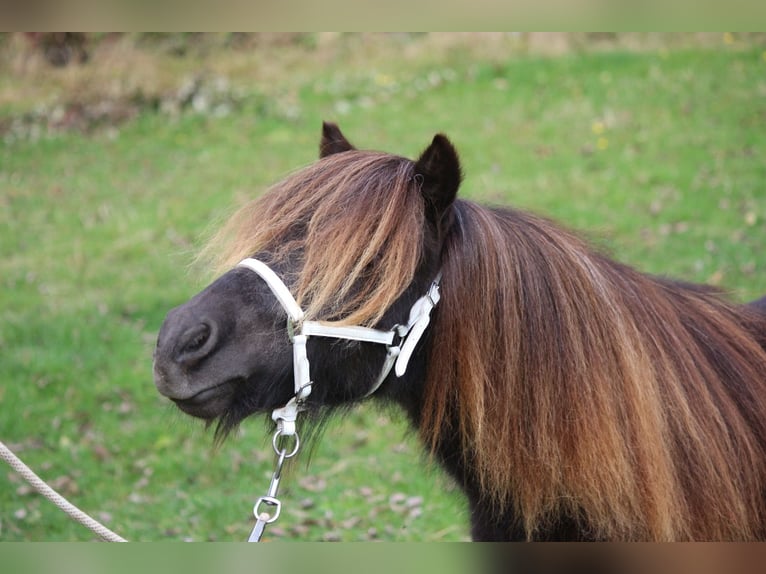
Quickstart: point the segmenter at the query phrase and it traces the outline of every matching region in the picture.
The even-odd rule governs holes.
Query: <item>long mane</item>
[[[409,159],[379,152],[351,151],[327,157],[294,173],[239,210],[203,250],[201,257],[212,261],[217,271],[227,270],[243,258],[259,253],[274,267],[281,270],[298,269],[297,275],[284,277],[309,319],[340,323],[373,326],[412,281],[422,256],[423,234],[423,204],[412,176],[414,163]]]
[[[762,347],[766,321],[744,308],[727,303],[709,288],[685,286],[645,275],[593,252],[581,239],[546,220],[518,211],[490,210],[462,200],[455,203],[456,221],[443,252],[442,300],[435,320],[421,433],[436,448],[444,431],[458,431],[466,458],[475,469],[483,489],[499,508],[514,508],[530,539],[558,515],[573,516],[592,529],[595,538],[646,540],[709,540],[758,538],[765,535],[763,509],[766,478],[766,353]]]

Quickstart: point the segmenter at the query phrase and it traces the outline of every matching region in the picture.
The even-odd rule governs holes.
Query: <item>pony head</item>
[[[289,288],[309,320],[338,325],[358,325],[386,330],[407,320],[408,309],[423,294],[439,269],[441,249],[461,177],[460,163],[454,147],[444,135],[438,135],[416,160],[378,152],[357,150],[334,124],[323,124],[319,161],[288,176],[235,214],[204,251],[223,275],[188,302],[170,311],[160,331],[154,357],[155,382],[160,393],[174,401],[183,412],[208,420],[219,419],[219,430],[226,432],[250,414],[273,409],[289,400],[293,393],[291,348],[286,325],[286,315],[264,281],[254,273],[234,266],[241,260],[251,256],[268,264]],[[308,349],[314,385],[309,408],[337,406],[363,398],[375,379],[385,351],[373,344],[312,339]],[[391,374],[380,389],[382,394],[395,377]]]

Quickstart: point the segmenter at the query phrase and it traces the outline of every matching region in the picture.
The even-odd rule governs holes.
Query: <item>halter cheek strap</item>
[[[365,396],[375,393],[393,368],[397,377],[401,377],[406,371],[410,358],[430,321],[430,314],[440,299],[439,289],[441,273],[433,281],[427,293],[413,304],[406,324],[394,326],[391,330],[385,331],[359,326],[337,326],[304,320],[305,314],[285,284],[270,267],[257,259],[246,258],[237,265],[252,270],[264,280],[288,316],[287,326],[293,347],[294,379],[294,395],[286,405],[273,411],[272,417],[282,435],[295,435],[295,422],[303,403],[310,394],[312,385],[309,362],[306,349],[308,338],[312,336],[325,337],[386,345],[387,353],[380,374]],[[398,335],[399,344],[393,344]]]

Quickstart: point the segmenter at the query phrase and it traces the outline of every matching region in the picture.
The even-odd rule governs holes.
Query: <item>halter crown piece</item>
[[[393,368],[397,377],[401,377],[406,371],[410,358],[430,321],[430,313],[440,300],[441,272],[433,281],[427,293],[413,304],[406,324],[397,324],[389,332],[360,326],[334,326],[315,321],[304,320],[304,313],[284,283],[270,267],[258,259],[246,258],[237,265],[252,270],[263,279],[287,314],[287,326],[293,347],[294,377],[295,394],[286,405],[273,411],[272,418],[277,424],[280,435],[290,436],[296,433],[295,421],[305,399],[310,395],[312,384],[306,346],[309,337],[327,337],[386,345],[387,354],[378,377],[365,396],[375,393]],[[393,344],[398,335],[398,345]]]

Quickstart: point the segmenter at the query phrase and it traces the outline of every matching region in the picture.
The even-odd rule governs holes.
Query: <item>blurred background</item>
[[[460,150],[466,175],[461,194],[473,200],[537,211],[579,230],[618,259],[646,271],[719,286],[738,302],[766,294],[766,34],[404,33],[179,34],[0,33],[0,438],[71,500],[130,540],[244,541],[252,528],[252,504],[267,488],[273,462],[268,421],[253,418],[217,450],[203,424],[185,417],[155,392],[150,362],[157,331],[168,309],[184,301],[212,279],[207,271],[190,265],[199,247],[235,208],[317,156],[321,120],[336,121],[355,145],[415,157],[438,131],[446,133]],[[321,540],[460,541],[469,537],[463,496],[428,460],[399,413],[369,405],[331,423],[312,456],[302,452],[282,487],[283,515],[265,536],[269,540]],[[8,468],[0,467],[0,541],[74,541],[94,538],[33,492]]]

